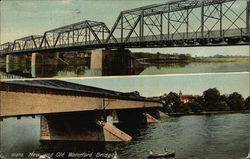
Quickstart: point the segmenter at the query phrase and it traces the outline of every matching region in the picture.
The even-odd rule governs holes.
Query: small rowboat
[[[164,152],[166,153],[154,154],[149,154],[147,158],[148,159],[165,159],[170,157],[174,157],[175,156],[175,152]]]

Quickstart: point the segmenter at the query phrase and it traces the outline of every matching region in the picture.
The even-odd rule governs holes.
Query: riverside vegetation
[[[238,112],[250,110],[250,96],[248,96],[245,100],[242,95],[237,92],[227,95],[221,95],[219,91],[215,88],[211,88],[205,91],[204,91],[202,95],[200,96],[196,96],[192,99],[186,102],[181,101],[180,99],[180,95],[174,92],[170,92],[169,94],[159,97],[164,105],[163,111],[170,113],[194,114],[206,114],[206,112],[218,112],[216,113],[225,112]]]
[[[191,54],[180,54],[176,53],[170,54],[166,53],[161,53],[157,52],[156,54],[140,52],[135,52],[137,53],[132,53],[133,56],[137,58],[138,61],[141,61],[149,63],[188,63],[192,62],[203,63],[214,63],[233,62],[241,62],[246,63],[244,62],[249,62],[249,56],[245,56],[229,55],[217,55],[205,57],[192,57]]]

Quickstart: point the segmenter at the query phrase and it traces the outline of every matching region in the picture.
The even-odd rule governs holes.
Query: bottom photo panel
[[[9,80],[2,80],[0,84],[0,144],[1,148],[0,159],[120,159],[246,159],[250,159],[250,72],[235,72],[233,73],[197,74],[185,74],[150,76],[107,77],[93,78],[81,78]]]

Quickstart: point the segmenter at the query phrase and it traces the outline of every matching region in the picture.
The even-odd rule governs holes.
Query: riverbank
[[[225,63],[232,62],[245,63],[249,63],[250,61],[250,59],[248,58],[194,58],[185,60],[181,59],[175,59],[159,58],[138,58],[140,59],[136,59],[141,62],[145,62],[151,64],[155,64],[178,63]]]
[[[239,113],[246,114],[250,114],[250,110],[241,110],[237,111],[217,111],[201,112],[197,112],[181,113],[168,113],[169,116],[183,116],[198,115],[214,115],[229,114],[234,114]]]

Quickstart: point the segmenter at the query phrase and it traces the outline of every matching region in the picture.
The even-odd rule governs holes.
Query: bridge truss
[[[11,43],[5,43],[0,46],[0,54],[37,52],[52,51],[79,50],[101,48],[112,48],[165,47],[190,46],[204,46],[227,45],[250,45],[250,0],[173,0],[171,2],[160,4],[156,4],[142,7],[124,11],[120,13],[111,30],[102,22],[92,21],[88,20],[53,29],[45,32],[43,36],[37,36],[33,35],[18,39]]]
[[[121,12],[116,21],[115,24],[111,30],[110,36],[114,35],[118,42],[124,43],[135,42],[144,42],[161,41],[181,43],[193,44],[196,42],[200,42],[204,43],[208,42],[212,42],[216,43],[218,39],[226,37],[237,37],[249,36],[249,2],[240,0],[181,0],[174,2],[147,6]],[[108,36],[106,42],[113,42]],[[225,40],[229,42],[237,42],[230,39]]]

